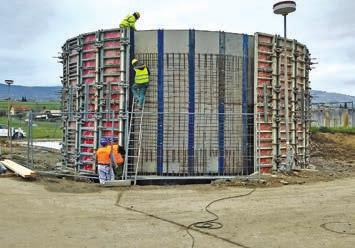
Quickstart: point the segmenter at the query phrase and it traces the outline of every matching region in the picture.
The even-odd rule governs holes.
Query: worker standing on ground
[[[100,184],[105,184],[105,182],[112,180],[114,180],[114,174],[111,165],[110,153],[111,149],[108,145],[108,140],[105,138],[101,138],[100,141],[101,147],[97,150],[96,155],[96,159],[98,166],[98,171]]]
[[[132,64],[134,71],[134,82],[132,86],[132,90],[133,96],[136,101],[138,105],[138,108],[142,109],[145,100],[145,96],[147,88],[148,88],[150,72],[147,66],[136,59],[132,59]]]
[[[140,17],[140,13],[139,12],[135,12],[131,15],[126,16],[122,21],[121,20],[120,27],[121,29],[132,28],[134,30],[136,30],[135,24],[136,22]]]
[[[113,168],[116,179],[118,179],[122,176],[123,170],[124,159],[123,158],[122,153],[125,153],[123,147],[119,146],[118,143],[118,138],[116,137],[111,137],[110,140],[111,141],[110,148],[110,153],[112,164],[112,168]]]

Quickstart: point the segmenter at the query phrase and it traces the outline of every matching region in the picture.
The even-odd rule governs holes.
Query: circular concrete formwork
[[[272,168],[275,164],[275,132],[280,133],[280,154],[282,159],[283,130],[282,124],[277,131],[273,128],[275,115],[275,75],[279,73],[282,92],[282,70],[276,69],[277,46],[282,44],[282,40],[277,36],[259,33],[254,36],[224,32],[190,30],[146,30],[136,32],[131,37],[131,58],[135,57],[147,64],[151,72],[151,82],[146,95],[145,120],[143,131],[142,160],[138,170],[140,176],[168,175],[177,176],[232,175],[249,174],[256,168]],[[97,148],[98,138],[103,136],[118,135],[118,127],[123,120],[117,113],[123,109],[119,105],[121,84],[120,73],[120,34],[118,28],[84,34],[68,40],[63,47],[64,62],[63,79],[64,89],[62,99],[65,115],[64,120],[63,163],[87,171],[94,171],[94,153]],[[308,124],[306,120],[307,97],[300,98],[309,92],[309,61],[307,48],[296,41],[289,40],[290,73],[295,63],[297,81],[292,89],[297,89],[289,100],[294,103],[295,110],[301,118],[294,122],[297,147],[296,153],[300,155],[302,161],[307,164]],[[116,112],[115,118],[110,118],[108,112]],[[285,101],[281,91],[279,101]],[[296,61],[291,58],[298,53]]]

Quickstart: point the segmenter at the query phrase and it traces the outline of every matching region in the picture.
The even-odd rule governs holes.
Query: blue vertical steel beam
[[[247,146],[249,146],[248,141],[248,116],[245,114],[248,113],[248,105],[247,98],[248,90],[247,92],[248,80],[248,75],[249,53],[249,36],[245,34],[243,36],[243,64],[242,73],[243,71],[242,78],[242,113],[243,113],[242,117],[242,121],[243,139],[242,138],[243,146],[243,169],[246,169],[248,166],[248,150],[249,150]]]
[[[129,54],[130,52],[130,58],[133,59],[135,54],[135,33],[134,29],[130,28],[132,29],[128,29],[130,30],[130,49]]]
[[[189,42],[188,65],[188,69],[189,89],[188,110],[189,114],[188,125],[188,172],[191,176],[194,172],[194,146],[195,138],[194,134],[195,126],[195,30],[189,30]]]
[[[218,109],[218,147],[219,151],[218,164],[218,172],[219,174],[223,174],[225,165],[225,129],[225,75],[223,74],[225,70],[224,69],[225,63],[223,55],[225,55],[225,33],[220,31],[219,36],[219,54],[223,56],[219,59],[219,86]]]
[[[157,48],[158,52],[157,71],[158,72],[157,79],[157,110],[158,114],[157,129],[157,173],[162,175],[163,171],[163,165],[164,131],[164,30],[157,30]]]

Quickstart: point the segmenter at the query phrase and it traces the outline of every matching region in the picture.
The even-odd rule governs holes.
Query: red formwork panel
[[[254,92],[255,98],[255,106],[254,111],[260,117],[255,120],[259,130],[256,143],[260,158],[259,162],[262,172],[269,172],[272,168],[276,169],[277,161],[284,164],[286,157],[287,146],[286,141],[286,101],[288,104],[288,119],[290,144],[294,152],[295,161],[299,164],[307,164],[309,155],[308,147],[309,133],[309,121],[307,118],[309,107],[306,102],[309,97],[309,53],[306,47],[295,40],[287,40],[287,44],[288,94],[288,99],[285,98],[286,89],[285,72],[284,40],[279,36],[260,33],[256,33],[255,38],[255,87]],[[279,87],[276,86],[279,81]]]
[[[261,172],[267,172],[272,166],[273,148],[273,141],[272,137],[273,127],[272,115],[269,107],[269,112],[265,107],[265,102],[267,106],[271,105],[272,85],[272,68],[273,60],[272,56],[273,42],[273,37],[264,35],[257,34],[255,38],[255,82],[256,82],[254,90],[255,100],[255,113],[259,116],[256,120],[259,131],[257,145],[259,159],[259,164]]]
[[[63,87],[65,92],[67,88],[71,88],[71,94],[62,95],[62,102],[67,116],[71,116],[70,121],[64,122],[63,143],[67,149],[62,149],[63,157],[67,161],[66,165],[76,167],[79,171],[95,172],[95,153],[99,145],[99,138],[104,137],[119,136],[120,117],[119,113],[121,109],[120,102],[121,93],[120,78],[120,33],[118,29],[116,30],[100,30],[96,32],[84,34],[72,39],[68,40],[63,47],[63,54],[68,54],[68,56],[64,56],[64,63],[68,63],[68,70],[64,65],[63,76]],[[75,96],[71,104],[67,104],[72,97]],[[74,129],[74,133],[67,132],[71,129]],[[74,106],[70,108],[66,106]]]

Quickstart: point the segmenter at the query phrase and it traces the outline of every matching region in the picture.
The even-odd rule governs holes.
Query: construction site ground
[[[195,222],[214,218],[204,210],[205,206],[212,201],[221,198],[246,194],[255,189],[253,193],[246,196],[228,199],[214,203],[209,209],[219,216],[219,221],[223,226],[219,229],[201,229],[197,232],[193,226],[190,231],[194,238],[196,247],[355,247],[355,136],[343,134],[329,134],[317,133],[312,136],[312,150],[311,168],[288,175],[279,173],[264,176],[259,180],[246,180],[218,181],[208,185],[158,186],[140,186],[128,188],[103,188],[94,183],[76,182],[68,179],[52,178],[40,178],[35,181],[26,181],[16,177],[0,176],[0,247],[191,247],[192,239],[186,231],[188,226]]]

